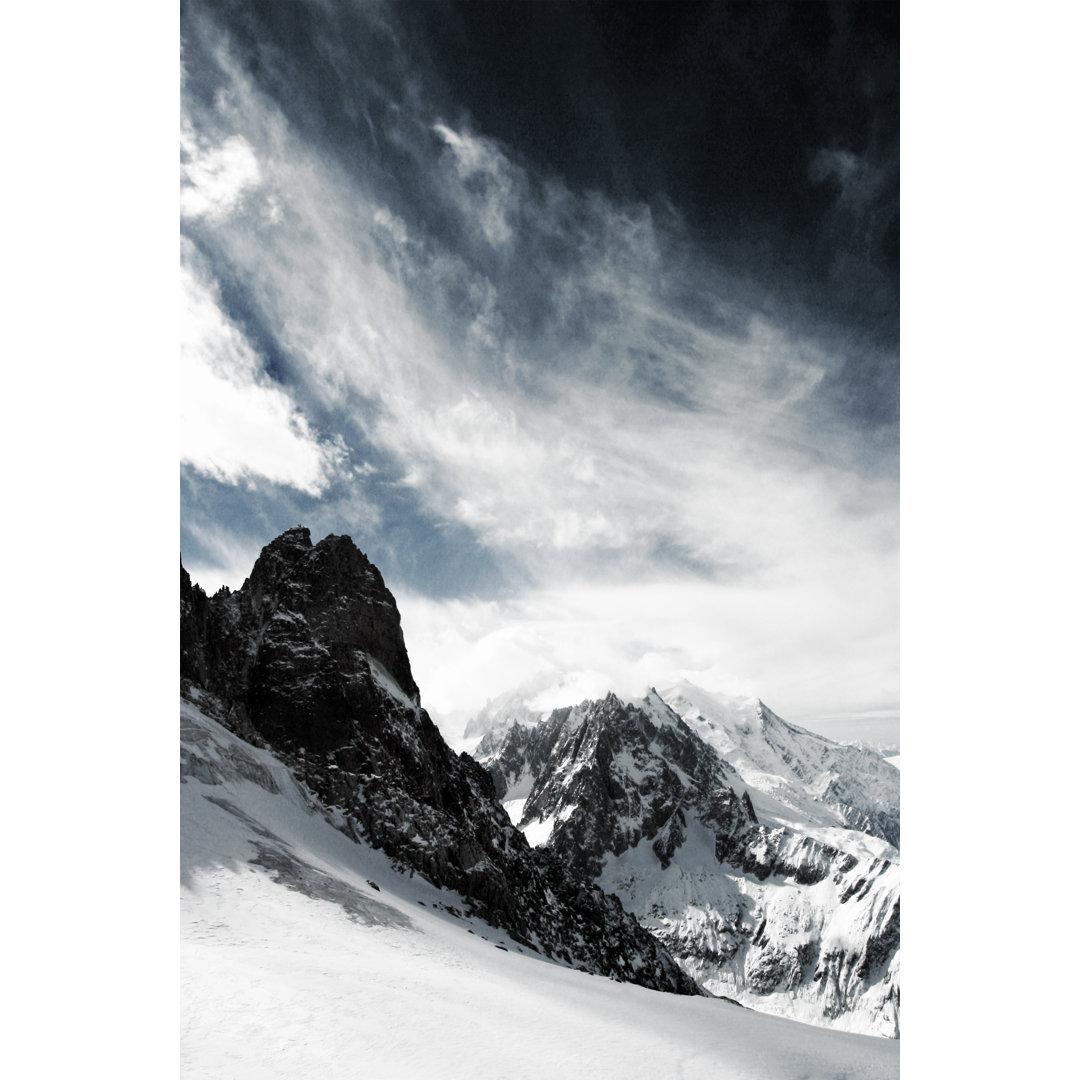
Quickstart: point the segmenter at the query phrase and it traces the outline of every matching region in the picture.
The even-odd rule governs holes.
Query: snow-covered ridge
[[[898,772],[882,755],[868,748],[838,743],[781,719],[758,699],[716,695],[684,681],[662,690],[660,695],[698,735],[735,768],[752,792],[759,812],[782,823],[848,828],[880,837],[898,849],[900,845],[900,793]]]
[[[686,970],[710,990],[767,1011],[848,1030],[893,1036],[899,1032],[899,853],[887,840],[848,828],[839,810],[815,798],[814,785],[829,769],[836,745],[786,723],[755,702],[739,703],[725,723],[706,729],[722,735],[710,743],[697,734],[709,722],[695,712],[688,725],[659,693],[651,690],[642,700],[624,703],[614,696],[553,711],[546,720],[487,734],[478,749],[501,797],[514,804],[515,818],[531,842],[549,848],[576,871],[611,891],[671,948]],[[750,784],[719,752],[715,743],[749,749],[738,760],[778,762],[788,771],[775,782],[761,767],[746,770],[775,797]]]
[[[364,1074],[381,1077],[435,1076],[460,1080],[507,1075],[508,1061],[517,1080],[548,1080],[556,1066],[563,1080],[590,1080],[598,1076],[675,1076],[699,1080],[727,1074],[750,1080],[828,1080],[840,1076],[898,1078],[899,1044],[813,1028],[760,1015],[719,1000],[662,994],[588,975],[544,959],[467,912],[459,896],[395,869],[389,856],[342,833],[340,813],[324,806],[275,753],[243,741],[191,701],[181,701],[181,1069],[187,1078],[258,1076],[278,1080],[317,1075],[322,1080],[352,1080],[361,1061]],[[516,1053],[507,1044],[507,1032],[528,1053]]]
[[[868,838],[866,846],[880,855],[900,846],[899,761],[860,744],[842,744],[783,720],[757,698],[709,692],[685,680],[658,691],[654,688],[627,703],[645,712],[654,724],[663,725],[681,719],[738,774],[733,783],[739,794],[748,789],[760,820],[777,826],[798,828],[829,844],[837,839],[837,830],[859,832],[886,842],[878,845]],[[505,760],[508,750],[546,718],[527,703],[533,687],[504,694],[469,723],[475,739],[470,752],[480,760],[489,760],[497,746]],[[525,779],[516,779],[513,800],[526,798]],[[523,733],[507,739],[513,727],[523,728]],[[568,705],[571,716],[577,716],[581,707]]]

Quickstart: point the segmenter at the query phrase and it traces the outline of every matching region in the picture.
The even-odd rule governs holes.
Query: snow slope
[[[710,992],[740,1001],[755,1010],[843,1030],[890,1037],[898,1034],[898,1013],[889,992],[900,981],[899,953],[894,953],[872,979],[861,981],[851,960],[866,955],[868,941],[881,935],[899,898],[899,865],[869,861],[870,872],[864,880],[861,869],[802,885],[773,877],[763,880],[716,863],[713,834],[695,821],[688,821],[684,841],[665,870],[660,867],[650,847],[643,843],[609,859],[597,881],[605,891],[612,892],[678,957],[689,974]]]
[[[327,814],[271,753],[244,743],[191,703],[181,701],[181,1059],[185,1078],[356,1078],[491,1078],[664,1077],[757,1080],[898,1077],[899,1043],[822,1029],[752,1012],[722,1001],[664,994],[566,969],[529,953],[481,921],[462,916],[459,896],[391,870],[388,858],[335,830]]]

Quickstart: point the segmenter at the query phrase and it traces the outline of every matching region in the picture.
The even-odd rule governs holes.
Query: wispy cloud
[[[822,708],[838,678],[846,685],[834,710],[879,693],[894,675],[896,467],[821,391],[846,360],[757,302],[687,237],[678,214],[571,188],[427,101],[413,72],[398,96],[373,81],[350,104],[375,148],[361,161],[338,155],[294,122],[223,45],[203,59],[215,89],[185,100],[185,287],[189,330],[185,459],[220,480],[242,484],[257,476],[326,499],[320,510],[339,532],[364,519],[349,501],[350,484],[407,526],[454,528],[524,588],[499,602],[425,600],[421,575],[409,580],[407,635],[426,700],[445,709],[483,700],[547,663],[618,678],[664,680],[667,668],[692,676],[799,687]],[[856,183],[846,160],[820,159],[818,172]],[[247,321],[231,315],[224,292],[241,296]]]
[[[449,185],[449,193],[456,201],[464,214],[475,219],[488,242],[495,247],[503,247],[511,241],[513,233],[509,220],[515,198],[515,171],[506,157],[487,141],[454,131],[443,124],[435,124],[434,129],[450,150],[453,162],[452,174],[459,183]]]
[[[257,160],[250,146],[242,136],[233,135],[214,147],[201,139],[186,121],[181,128],[181,175],[180,208],[182,216],[190,218],[207,217],[218,221],[235,209],[248,189],[257,186],[260,174]]]
[[[412,663],[428,705],[443,713],[475,710],[487,700],[545,674],[560,675],[562,700],[544,699],[547,709],[612,689],[623,695],[638,695],[648,687],[685,677],[711,690],[758,695],[790,721],[805,723],[842,712],[857,715],[898,704],[897,603],[893,582],[894,567],[866,562],[849,569],[858,577],[858,589],[844,590],[834,579],[765,588],[684,579],[614,586],[583,582],[572,587],[529,589],[505,601],[436,601],[405,591],[398,598]]]
[[[256,476],[315,495],[326,489],[330,476],[348,456],[341,439],[319,440],[288,394],[266,377],[259,358],[239,327],[223,314],[215,288],[199,275],[199,262],[189,241],[182,244],[181,284],[183,308],[181,351],[181,461],[221,481],[251,483]]]

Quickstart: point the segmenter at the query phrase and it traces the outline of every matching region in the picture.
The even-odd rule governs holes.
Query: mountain
[[[802,820],[825,826],[836,825],[879,837],[900,849],[900,788],[898,771],[881,754],[865,746],[840,744],[783,720],[758,699],[730,697],[707,692],[685,680],[661,691],[660,695],[706,743],[714,747],[754,791],[759,805],[774,801],[796,812]]]
[[[822,780],[833,752],[768,712],[746,720],[746,743],[734,757],[745,764],[773,752],[800,783],[770,784],[770,790],[789,799],[796,807],[751,788],[734,763],[697,733],[708,720],[690,725],[654,690],[640,701],[624,702],[614,695],[555,710],[544,720],[489,732],[476,749],[499,795],[531,844],[555,854],[577,873],[616,893],[706,989],[766,1011],[847,1030],[896,1037],[899,1033],[899,854],[887,840],[840,825],[841,810],[814,800],[810,790],[836,791]],[[762,783],[770,777],[761,765],[753,775]]]
[[[490,700],[466,722],[463,734],[464,740],[474,740],[489,734],[505,732],[515,722],[535,723],[544,717],[543,711],[530,707],[529,703],[535,695],[534,688],[540,684],[535,682],[523,688],[506,692]]]
[[[421,876],[398,872],[389,854],[357,841],[340,828],[341,821],[274,751],[242,739],[204,711],[208,696],[189,686],[193,698],[180,702],[180,931],[181,1073],[186,1078],[258,1077],[270,1080],[429,1077],[456,1080],[513,1076],[517,1080],[591,1080],[596,1077],[669,1077],[705,1080],[721,1075],[753,1080],[895,1079],[899,1074],[899,1042],[805,1026],[705,997],[655,993],[631,983],[596,977],[544,959],[466,910],[460,898]]]
[[[451,751],[423,707],[412,675],[395,602],[378,571],[347,537],[330,535],[314,546],[308,529],[297,526],[266,545],[241,589],[206,595],[181,566],[180,635],[182,697],[251,745],[270,750],[329,820],[344,833],[387,854],[396,868],[457,894],[466,914],[479,917],[525,948],[563,964],[654,989],[689,995],[701,992],[656,939],[614,897],[579,879],[553,852],[535,851],[512,825],[487,774],[472,758]],[[191,774],[200,779],[213,775],[213,768],[189,754]]]

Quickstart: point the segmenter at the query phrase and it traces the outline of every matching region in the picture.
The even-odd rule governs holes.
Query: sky
[[[381,570],[397,601],[422,701],[450,735],[488,700],[525,683],[578,700],[613,690],[627,696],[686,677],[712,691],[758,695],[783,717],[835,737],[899,742],[899,11],[893,4],[300,2],[272,5],[214,1],[181,5],[181,551],[185,566],[207,591],[241,585],[263,545],[291,525],[350,536]]]

